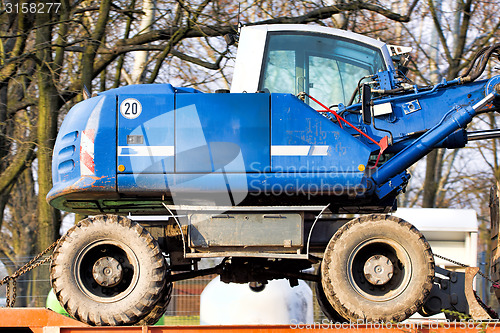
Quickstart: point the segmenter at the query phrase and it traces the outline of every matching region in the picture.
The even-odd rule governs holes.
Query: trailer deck
[[[433,332],[437,333],[452,332],[485,332],[489,333],[500,332],[500,323],[496,321],[482,322],[478,321],[460,322],[431,321],[394,323],[381,324],[377,323],[368,324],[354,323],[332,323],[324,322],[312,324],[296,323],[289,325],[260,325],[194,326],[134,326],[96,327],[90,326],[73,319],[44,308],[0,308],[0,332],[64,333],[171,333],[175,332],[198,333],[226,333],[230,332],[245,333],[287,333],[300,331],[305,332],[355,332],[360,333],[383,332],[417,332],[428,333]]]

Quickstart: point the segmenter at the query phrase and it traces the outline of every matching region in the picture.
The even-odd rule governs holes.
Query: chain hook
[[[12,275],[4,277],[0,282],[0,286],[1,286],[7,283],[6,302],[6,307],[13,307],[16,299],[17,285],[17,278],[22,275],[48,262],[52,259],[52,255],[49,256],[39,261],[38,260],[50,251],[54,249],[58,245],[59,239],[53,243],[46,249],[37,255],[31,260],[16,271]],[[12,287],[12,293],[11,290],[11,285]]]

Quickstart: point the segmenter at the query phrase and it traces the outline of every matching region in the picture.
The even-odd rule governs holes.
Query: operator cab
[[[349,32],[337,29],[305,25],[278,25],[266,26],[247,26],[242,29],[237,59],[231,92],[249,92],[262,91],[274,93],[291,93],[297,95],[303,91],[328,106],[348,103],[356,89],[360,78],[394,67],[386,44],[376,40]],[[313,108],[320,108],[314,101],[308,101]],[[256,55],[263,54],[262,58]]]

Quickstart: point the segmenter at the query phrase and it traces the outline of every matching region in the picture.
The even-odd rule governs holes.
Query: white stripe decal
[[[273,145],[271,148],[271,156],[327,156],[328,152],[329,146],[325,145]],[[175,152],[174,146],[118,146],[118,156],[174,156]]]
[[[81,163],[80,165],[81,175],[91,176],[94,175],[94,171],[89,169],[85,164]]]
[[[307,156],[309,152],[311,146],[307,145],[272,145],[271,148],[271,155],[274,156]]]
[[[321,146],[313,145],[310,150],[309,155],[314,156],[327,156],[328,154],[328,152],[329,146]]]
[[[174,146],[118,146],[118,156],[174,156],[175,152]]]
[[[81,175],[91,176],[95,175],[94,149],[95,134],[95,130],[87,128],[83,131],[82,131],[80,147],[80,169]]]
[[[328,145],[271,145],[271,156],[327,156],[329,147]]]
[[[85,131],[82,132],[81,141],[81,146],[87,153],[93,157],[94,157],[94,139],[90,137],[89,136]]]

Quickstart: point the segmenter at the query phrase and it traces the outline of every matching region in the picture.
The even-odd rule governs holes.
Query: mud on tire
[[[419,310],[429,294],[433,284],[434,268],[434,259],[429,245],[422,234],[408,222],[394,216],[377,214],[360,217],[349,222],[339,229],[331,239],[326,249],[321,267],[322,283],[327,299],[334,309],[343,317],[354,321],[360,319],[372,322],[379,321],[402,321]]]
[[[54,291],[60,303],[70,315],[91,325],[105,326],[132,325],[148,315],[161,298],[165,283],[166,266],[164,258],[156,241],[142,226],[126,218],[112,215],[102,215],[82,220],[69,230],[59,243],[54,252],[51,267],[51,280]]]
[[[166,311],[169,304],[172,296],[173,286],[173,282],[167,282],[164,287],[161,293],[160,299],[150,312],[142,319],[136,324],[141,326],[150,325],[155,325],[158,321]]]
[[[336,323],[341,323],[346,322],[346,319],[341,316],[332,306],[326,296],[321,282],[316,282],[315,287],[316,299],[320,308],[325,315],[331,322]],[[319,274],[321,274],[321,265],[319,268]]]

